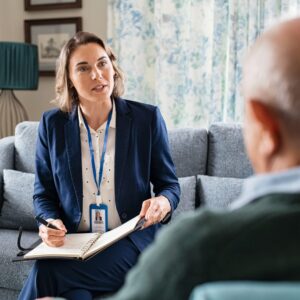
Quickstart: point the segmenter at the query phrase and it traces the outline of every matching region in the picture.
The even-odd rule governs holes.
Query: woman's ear
[[[68,80],[67,83],[68,81],[68,86],[69,88],[73,88],[74,86],[71,80],[69,78]]]

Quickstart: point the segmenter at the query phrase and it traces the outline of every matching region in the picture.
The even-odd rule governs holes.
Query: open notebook
[[[144,222],[144,218],[141,219],[138,215],[136,217],[116,228],[110,231],[103,233],[83,233],[67,234],[65,238],[65,242],[63,246],[59,247],[52,247],[48,246],[43,242],[41,243],[32,250],[22,256],[15,259],[13,261],[44,259],[49,259],[53,258],[85,260],[102,251],[119,240],[142,227]]]

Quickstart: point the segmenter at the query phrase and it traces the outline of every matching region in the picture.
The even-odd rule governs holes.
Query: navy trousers
[[[52,296],[61,296],[65,298],[74,300],[78,299],[85,300],[90,300],[94,296],[102,293],[113,292],[117,291],[123,284],[126,274],[129,270],[136,262],[140,252],[129,238],[124,238],[97,255],[86,261],[68,260],[42,260],[36,261],[22,290],[19,296],[18,300],[31,300],[39,297]]]

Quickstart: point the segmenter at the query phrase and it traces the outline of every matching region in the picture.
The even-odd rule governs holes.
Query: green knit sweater
[[[300,280],[300,194],[275,194],[262,197],[237,210],[229,211],[213,211],[202,209],[185,215],[160,232],[155,242],[141,256],[138,263],[127,276],[125,286],[112,299],[128,300],[157,299],[161,300],[165,299],[180,300],[187,299],[195,286],[204,282],[234,280],[288,280]]]

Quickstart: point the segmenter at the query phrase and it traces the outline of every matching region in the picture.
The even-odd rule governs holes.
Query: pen
[[[135,227],[135,230],[142,229],[143,226],[146,221],[146,220],[144,217],[140,219],[137,223]]]
[[[36,216],[35,219],[40,223],[52,229],[60,230],[58,229],[60,228],[58,228],[54,225],[48,222],[42,218],[38,216]]]

